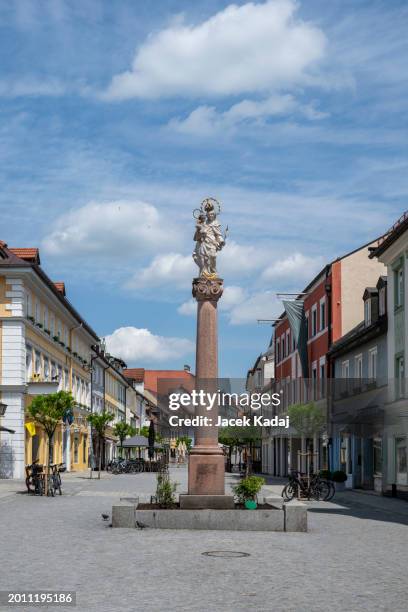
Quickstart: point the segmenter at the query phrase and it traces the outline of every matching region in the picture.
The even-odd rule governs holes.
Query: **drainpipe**
[[[90,477],[92,480],[93,472],[94,457],[93,448],[93,433],[92,422],[89,425],[89,437],[90,435],[89,444],[89,451],[90,473]],[[90,363],[91,383],[90,389],[91,401],[91,414],[93,414],[93,362],[98,358],[97,354],[91,357]],[[94,346],[90,348],[96,353],[97,351]]]
[[[332,365],[329,351],[326,355],[326,375],[327,419],[327,433],[328,437],[327,452],[327,465],[329,472],[331,467],[332,439],[332,428],[331,424],[332,416],[333,390],[333,386],[331,382],[334,376],[334,371]],[[328,351],[330,350],[332,343],[332,284],[328,282],[328,277],[330,269],[330,266],[326,266],[326,274],[325,289],[327,300],[328,322]]]

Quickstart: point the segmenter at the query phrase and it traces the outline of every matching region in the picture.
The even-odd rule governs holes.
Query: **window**
[[[385,287],[382,287],[379,292],[379,315],[382,316],[386,314],[386,291]]]
[[[280,362],[281,359],[280,354],[280,341],[278,340],[276,341],[277,357],[277,362]]]
[[[398,398],[403,397],[404,393],[404,358],[400,355],[396,360],[396,394]]]
[[[26,294],[26,315],[27,317],[32,316],[32,300],[31,295],[28,291]]]
[[[87,463],[87,436],[85,433],[83,436],[83,459],[82,457],[83,463]]]
[[[50,367],[49,360],[46,356],[44,359],[44,379],[47,381],[51,380],[50,379]]]
[[[287,355],[291,354],[290,353],[290,330],[287,330],[286,335],[286,347]]]
[[[74,459],[73,461],[74,463],[78,463],[78,459],[79,441],[79,435],[77,434],[75,434],[74,439]]]
[[[378,475],[382,473],[382,440],[379,438],[377,438],[373,440],[373,470],[374,474],[378,474]]]
[[[364,303],[364,315],[365,325],[368,326],[371,324],[371,301],[370,299],[366,299]]]
[[[282,336],[281,342],[282,348],[282,359],[286,358],[285,357],[285,336]]]
[[[323,299],[320,303],[320,329],[321,331],[325,329],[326,325],[326,307],[325,298],[323,298]]]
[[[35,317],[35,322],[40,322],[40,305],[38,301],[39,300],[36,300],[35,305],[35,314],[34,319]]]
[[[312,366],[312,398],[314,399],[316,398],[317,390],[317,366],[318,365],[314,364]]]
[[[42,375],[41,374],[41,356],[39,352],[37,351],[35,351],[34,373],[38,376]]]
[[[69,389],[69,374],[67,369],[64,370],[64,374],[65,390],[68,391]]]
[[[67,348],[69,345],[68,334],[68,330],[66,326],[64,326],[64,343]]]
[[[306,316],[306,338],[309,339],[309,312],[307,312],[305,316]]]
[[[348,379],[349,377],[349,361],[347,360],[342,363],[342,378]]]
[[[55,334],[55,317],[53,313],[50,313],[50,330],[51,336],[54,336]]]
[[[44,306],[43,315],[43,325],[44,329],[48,329],[48,308],[45,304]]]
[[[27,345],[26,348],[26,377],[27,381],[30,381],[32,376],[32,350],[31,346]]]
[[[402,266],[394,272],[395,290],[395,307],[397,308],[403,305],[404,283],[404,275],[403,268]]]
[[[377,377],[377,347],[376,347],[369,349],[368,356],[368,378],[370,379],[374,379],[374,381]]]
[[[363,359],[362,354],[355,356],[355,379],[357,379],[361,381],[363,377]]]
[[[57,366],[55,362],[52,362],[51,365],[51,380],[55,382],[58,380],[58,373]]]
[[[61,341],[62,338],[62,325],[61,320],[58,320],[57,325],[57,334],[56,334]]]
[[[312,309],[312,337],[314,337],[317,333],[317,308],[315,304]]]
[[[321,397],[324,397],[325,387],[325,363],[320,363],[320,391]]]

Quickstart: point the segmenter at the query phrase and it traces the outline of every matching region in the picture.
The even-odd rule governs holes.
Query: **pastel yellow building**
[[[87,417],[91,409],[91,363],[92,347],[100,342],[98,336],[75,309],[66,297],[64,284],[60,282],[53,283],[41,267],[38,249],[20,249],[8,248],[4,242],[0,242],[0,383],[1,401],[8,406],[0,424],[16,433],[0,432],[0,477],[24,478],[25,465],[36,459],[41,463],[47,462],[47,441],[41,427],[37,424],[25,426],[33,421],[27,417],[27,409],[34,395],[53,392],[63,389],[72,392],[75,400],[74,422],[58,426],[53,443],[53,462],[65,462],[68,470],[81,470],[88,466],[89,432]]]

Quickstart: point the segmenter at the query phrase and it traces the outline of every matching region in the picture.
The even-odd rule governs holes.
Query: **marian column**
[[[197,301],[196,366],[196,390],[216,394],[218,390],[218,343],[217,320],[217,303],[223,293],[223,280],[219,278],[216,269],[216,255],[224,246],[228,227],[223,236],[217,217],[220,211],[219,203],[214,198],[207,198],[196,212],[195,217],[197,221],[194,238],[196,245],[193,258],[199,268],[199,276],[193,280],[192,294]],[[218,407],[217,402],[209,411],[204,403],[196,407],[196,416],[207,417],[207,425],[202,425],[195,428],[195,446],[190,450],[188,473],[188,495],[180,495],[180,506],[186,508],[217,508],[233,507],[233,497],[225,494],[224,482],[225,466],[224,454],[218,445]]]

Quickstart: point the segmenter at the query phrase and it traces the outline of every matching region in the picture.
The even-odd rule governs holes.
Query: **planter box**
[[[140,525],[155,529],[223,530],[228,531],[272,531],[281,532],[285,531],[302,532],[307,532],[307,507],[299,502],[291,502],[288,504],[284,504],[282,509],[274,508],[264,508],[250,511],[242,509],[203,509],[199,510],[173,509],[138,509],[138,504],[126,503],[112,506],[112,527],[121,528],[136,528]]]

